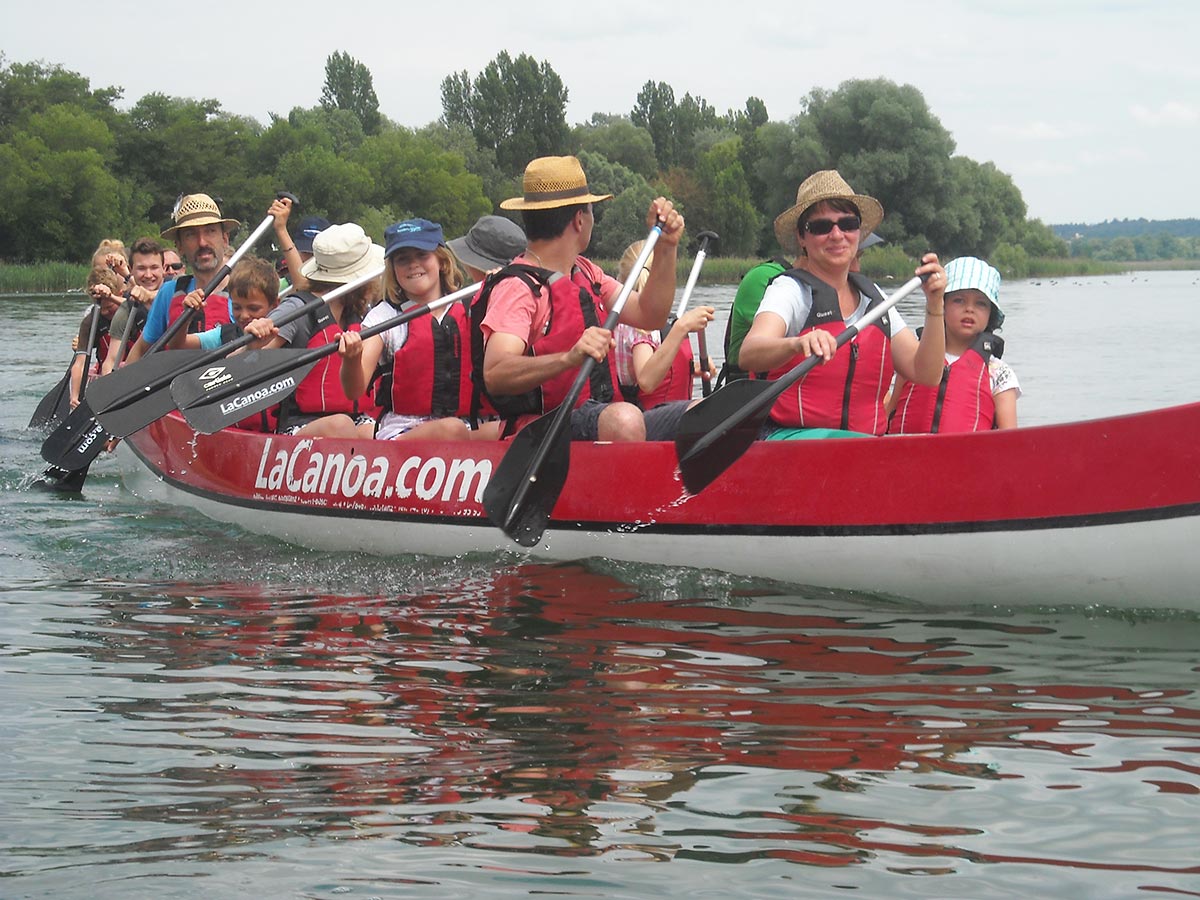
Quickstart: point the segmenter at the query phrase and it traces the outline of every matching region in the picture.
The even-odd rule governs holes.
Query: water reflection
[[[873,878],[895,873],[974,877],[972,863],[1137,874],[1137,883],[1176,887],[1195,874],[1194,835],[1200,729],[1187,636],[1171,620],[1137,624],[1076,615],[964,616],[865,606],[830,593],[807,599],[724,593],[714,597],[637,587],[598,569],[558,564],[475,573],[442,589],[389,596],[283,595],[245,587],[112,590],[83,607],[52,608],[3,670],[27,689],[44,754],[19,762],[10,776],[48,824],[67,816],[96,828],[31,829],[14,852],[27,873],[61,863],[183,864],[275,854],[290,840],[392,839],[407,847],[467,854],[469,868],[533,858],[788,863],[828,869],[865,867]]]

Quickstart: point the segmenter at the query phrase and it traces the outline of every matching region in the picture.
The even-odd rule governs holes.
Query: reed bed
[[[72,290],[83,290],[89,270],[88,265],[63,262],[43,261],[30,264],[18,264],[0,263],[0,294],[63,293]]]

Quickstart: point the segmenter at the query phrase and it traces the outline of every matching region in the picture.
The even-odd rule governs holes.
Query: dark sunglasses
[[[170,263],[164,264],[164,268],[168,271],[183,271],[186,265],[182,262],[178,263]]]
[[[847,215],[836,219],[812,219],[805,223],[805,230],[811,234],[821,236],[831,233],[835,225],[844,233],[858,231],[861,226],[861,220],[858,216]]]

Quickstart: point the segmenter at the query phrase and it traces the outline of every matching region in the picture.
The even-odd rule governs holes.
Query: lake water
[[[622,565],[595,559],[560,565],[527,565],[519,556],[386,559],[305,551],[212,522],[186,509],[144,504],[122,487],[113,460],[97,462],[81,499],[31,492],[41,436],[24,429],[35,403],[61,374],[82,300],[0,298],[0,327],[8,339],[0,367],[0,890],[2,897],[643,897],[1148,897],[1200,895],[1200,615],[1084,609],[937,608],[678,568]],[[1025,424],[1113,414],[1196,399],[1200,378],[1197,272],[1162,273],[1005,284],[1007,356],[1026,390],[1018,411]],[[722,310],[711,343],[717,351],[732,287],[698,290]]]

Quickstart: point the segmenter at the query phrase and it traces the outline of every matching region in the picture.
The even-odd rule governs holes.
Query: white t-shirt
[[[769,284],[756,316],[768,311],[774,313],[784,320],[786,327],[786,336],[790,337],[798,335],[806,322],[812,309],[812,293],[810,287],[801,284],[791,277],[777,277]],[[860,295],[860,305],[845,321],[847,326],[855,324],[866,312],[871,299]],[[893,338],[906,327],[904,320],[894,307],[888,314]]]

